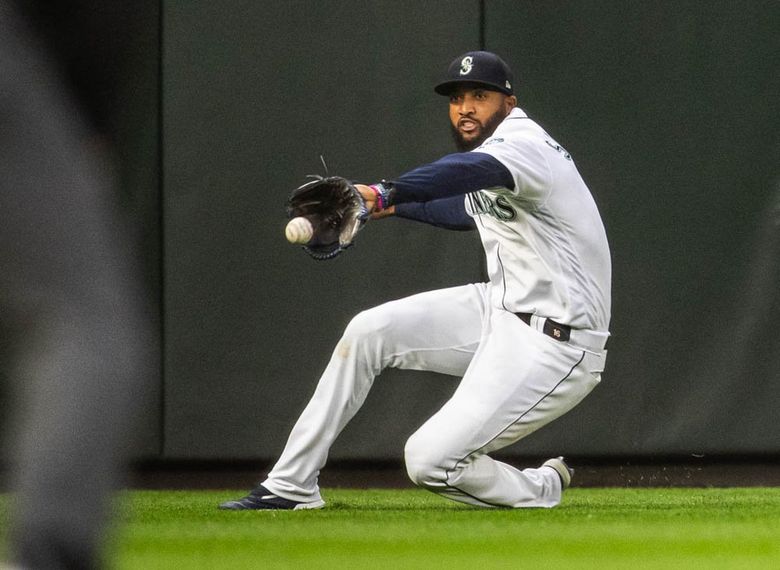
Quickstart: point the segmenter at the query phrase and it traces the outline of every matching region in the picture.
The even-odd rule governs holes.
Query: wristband
[[[370,185],[370,187],[374,193],[376,198],[376,211],[384,210],[392,204],[391,199],[391,195],[394,189],[392,183],[385,180],[383,180],[379,183]]]

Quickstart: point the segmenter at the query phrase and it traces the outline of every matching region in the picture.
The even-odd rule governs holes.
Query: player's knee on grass
[[[446,486],[447,471],[444,465],[444,457],[440,454],[417,432],[407,440],[404,454],[407,473],[412,482],[419,486],[433,490]]]

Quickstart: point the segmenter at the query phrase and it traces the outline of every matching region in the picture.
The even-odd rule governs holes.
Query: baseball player
[[[553,507],[559,504],[573,473],[561,456],[547,461],[541,467],[522,470],[491,458],[490,453],[520,440],[575,407],[599,382],[605,364],[610,312],[611,266],[607,238],[598,210],[569,153],[517,105],[513,75],[506,63],[493,53],[476,50],[454,59],[435,91],[448,98],[452,131],[458,151],[388,181],[357,187],[376,219],[393,215],[446,228],[478,230],[486,253],[489,281],[422,293],[361,312],[351,321],[335,349],[312,398],[294,426],[284,451],[266,479],[244,498],[222,504],[223,509],[311,509],[324,507],[317,480],[334,440],[363,403],[375,377],[387,367],[433,371],[463,378],[452,397],[410,437],[404,449],[408,475],[415,484],[453,500],[481,507]]]

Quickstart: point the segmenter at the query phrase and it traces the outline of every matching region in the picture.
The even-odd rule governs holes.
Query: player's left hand
[[[359,184],[354,185],[363,198],[370,214],[370,219],[377,220],[395,215],[395,207],[394,204],[383,209],[378,209],[377,197],[377,193],[375,189],[370,186]]]
[[[360,190],[347,179],[337,176],[317,177],[295,189],[288,200],[287,214],[290,219],[285,233],[291,243],[302,243],[304,251],[314,258],[321,260],[334,258],[351,245],[357,233],[369,218],[371,208],[364,198],[365,190]],[[376,196],[369,187],[365,187],[372,201],[376,202]]]
[[[362,197],[369,212],[373,214],[376,207],[376,194],[370,186],[362,184],[355,184],[355,187],[358,191]]]

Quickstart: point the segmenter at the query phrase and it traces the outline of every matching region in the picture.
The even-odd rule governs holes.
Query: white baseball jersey
[[[536,314],[576,328],[607,332],[610,319],[611,262],[605,230],[595,203],[569,154],[521,109],[515,108],[482,145],[473,151],[492,155],[509,170],[515,182],[515,189],[501,188],[484,189],[466,195],[466,211],[475,219],[484,246],[492,289],[491,304],[509,311]]]

